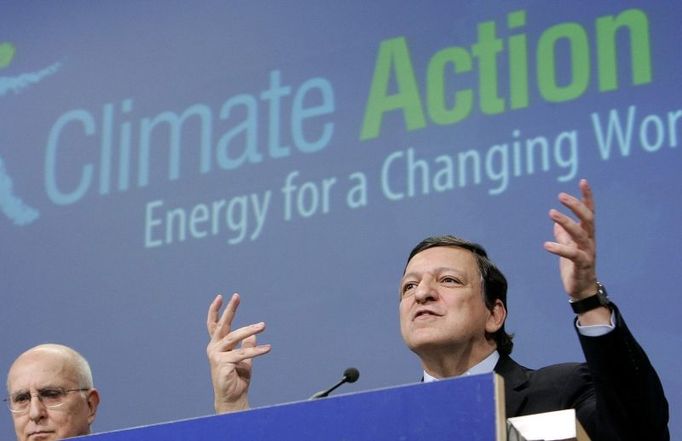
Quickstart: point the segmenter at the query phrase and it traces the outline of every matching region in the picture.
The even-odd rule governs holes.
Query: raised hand
[[[223,301],[222,296],[218,295],[210,305],[207,318],[207,328],[210,340],[207,346],[207,354],[210,366],[211,376],[214,392],[214,405],[217,413],[223,413],[240,410],[248,409],[248,390],[252,373],[252,362],[254,358],[268,353],[271,349],[270,344],[262,345],[256,345],[256,335],[264,331],[265,323],[261,322],[232,330],[232,325],[241,297],[235,293],[231,297],[220,318],[219,314]]]
[[[588,296],[596,292],[596,250],[594,202],[591,188],[586,180],[582,179],[579,184],[582,195],[582,200],[566,193],[560,193],[558,197],[560,202],[566,207],[570,209],[577,219],[577,221],[555,209],[549,210],[549,216],[554,222],[554,232],[555,242],[545,242],[544,246],[547,251],[560,257],[560,271],[564,288],[568,295],[577,300]]]

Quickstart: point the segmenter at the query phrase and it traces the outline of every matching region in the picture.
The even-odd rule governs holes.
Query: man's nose
[[[415,301],[419,303],[423,303],[427,301],[431,301],[437,299],[438,295],[435,282],[432,278],[428,277],[424,277],[419,283],[415,290]]]
[[[41,400],[38,395],[32,395],[30,400],[29,407],[29,418],[34,421],[38,421],[45,417],[47,410],[45,406]]]

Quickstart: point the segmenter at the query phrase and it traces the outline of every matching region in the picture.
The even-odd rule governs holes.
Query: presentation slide
[[[410,249],[427,235],[453,234],[482,244],[509,280],[507,330],[515,335],[514,359],[530,368],[583,359],[556,257],[542,247],[553,239],[552,207],[568,212],[558,201],[560,191],[578,195],[580,178],[590,181],[596,200],[598,275],[661,377],[672,416],[682,414],[682,290],[682,60],[680,56],[682,3],[661,1],[358,1],[75,1],[3,3],[0,21],[0,365],[4,376],[18,354],[39,343],[62,343],[78,349],[90,362],[102,400],[92,431],[99,432],[213,414],[213,396],[206,353],[208,307],[217,294],[242,296],[235,327],[263,321],[268,325],[257,341],[273,345],[271,353],[255,360],[250,395],[253,408],[301,400],[336,382],[347,367],[357,367],[361,378],[334,393],[346,393],[420,382],[421,362],[403,343],[399,328],[399,283]],[[0,439],[15,439],[10,412],[0,413]],[[671,439],[682,439],[682,423],[671,418]]]

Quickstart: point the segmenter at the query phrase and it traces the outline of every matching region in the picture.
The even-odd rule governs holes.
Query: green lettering
[[[406,126],[408,131],[425,127],[426,123],[415,76],[408,48],[404,36],[382,41],[379,50],[364,116],[360,139],[365,140],[378,137],[380,132],[384,113],[395,110],[402,110]],[[397,92],[393,94],[389,94],[390,81],[393,76]]]
[[[652,72],[650,48],[649,26],[648,17],[643,11],[636,9],[631,9],[621,12],[617,17],[609,16],[602,17],[596,20],[597,47],[599,74],[599,83],[600,91],[610,91],[618,88],[616,38],[616,34],[620,28],[627,27],[630,39],[630,57],[632,73],[632,81],[634,85],[652,82]]]
[[[537,56],[538,84],[540,92],[547,101],[554,102],[561,102],[577,98],[584,93],[588,86],[590,73],[589,48],[587,35],[584,29],[577,23],[563,23],[547,29],[540,37]],[[568,40],[570,51],[570,55],[568,59],[570,63],[570,80],[566,86],[557,85],[556,68],[556,55],[555,50],[557,41],[563,38]]]
[[[510,94],[510,105],[512,109],[526,108],[529,104],[528,83],[528,67],[527,38],[525,34],[514,35],[509,38],[509,62],[510,66],[509,77],[510,86],[509,90]],[[509,29],[513,29],[525,26],[526,20],[526,11],[521,10],[509,14],[507,18],[507,22]]]
[[[503,44],[502,40],[496,37],[496,25],[494,21],[488,21],[478,25],[478,42],[472,46],[472,53],[478,58],[479,70],[479,83],[480,107],[483,113],[488,114],[497,114],[505,111],[505,101],[498,96],[498,79],[497,54],[503,50]]]
[[[446,103],[445,82],[445,69],[448,64],[452,65],[455,73],[469,72],[472,68],[472,59],[467,51],[459,47],[450,47],[437,52],[430,60],[427,72],[427,99],[429,115],[433,122],[443,125],[455,123],[467,117],[472,110],[473,92],[469,89],[461,90],[454,93],[454,106],[448,110]]]

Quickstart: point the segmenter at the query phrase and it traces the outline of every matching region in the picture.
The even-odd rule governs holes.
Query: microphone
[[[317,392],[308,399],[311,400],[327,397],[329,394],[340,386],[345,383],[353,383],[358,380],[359,376],[359,370],[353,367],[349,367],[344,371],[342,379],[333,386],[331,388]]]

